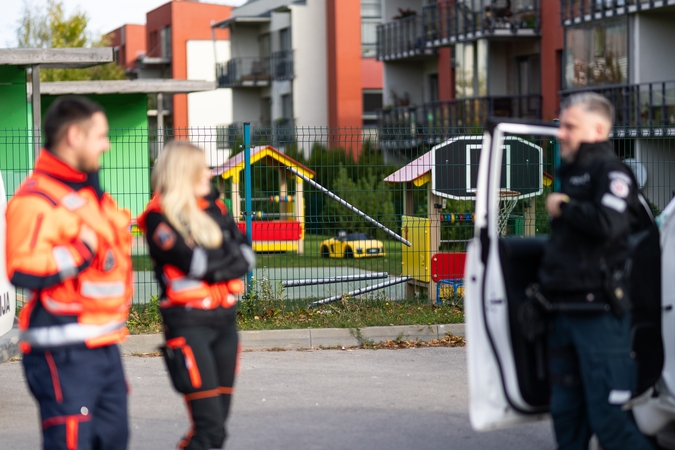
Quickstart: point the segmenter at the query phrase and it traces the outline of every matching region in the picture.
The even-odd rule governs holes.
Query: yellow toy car
[[[338,236],[321,242],[320,249],[321,258],[355,258],[376,257],[385,255],[384,247],[382,242],[371,238],[366,233],[353,233],[339,232]]]

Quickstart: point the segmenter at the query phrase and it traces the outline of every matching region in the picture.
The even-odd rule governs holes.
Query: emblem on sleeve
[[[108,250],[105,256],[103,265],[103,269],[106,273],[110,271],[114,268],[115,264],[115,258],[113,253],[112,250]]]
[[[176,235],[174,231],[165,223],[160,223],[153,234],[153,241],[157,244],[159,248],[165,251],[171,249],[174,245],[176,241]]]
[[[619,198],[625,198],[629,195],[630,189],[628,184],[623,179],[619,178],[614,178],[610,183],[610,190],[612,194]]]

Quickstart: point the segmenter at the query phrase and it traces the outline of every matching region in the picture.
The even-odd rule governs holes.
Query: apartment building
[[[126,70],[129,78],[141,78],[215,81],[214,66],[217,62],[230,60],[229,30],[224,29],[212,29],[211,25],[214,21],[229,17],[232,7],[224,5],[185,0],[170,1],[147,13],[145,25],[124,25],[108,34],[118,56],[117,60]],[[231,93],[230,89],[218,89],[213,91],[159,96],[159,108],[152,104],[149,111],[151,127],[159,122],[168,130],[182,130],[225,125],[232,122]],[[157,121],[157,114],[161,114],[162,120]]]
[[[557,115],[558,93],[562,88],[561,79],[563,44],[558,1],[538,0],[381,0],[383,22],[377,29],[377,58],[384,62],[384,108],[378,112],[379,141],[386,146],[416,145],[422,141],[434,142],[442,139],[453,129],[483,125],[489,115],[530,119],[552,119]]]
[[[276,135],[291,133],[298,127],[362,128],[376,125],[376,113],[382,103],[382,64],[376,58],[376,28],[381,19],[379,2],[352,0],[251,0],[245,4],[232,10],[231,17],[216,24],[216,28],[230,30],[231,60],[216,66],[218,86],[232,89],[233,127],[239,127],[241,123],[247,121],[262,128],[275,130]]]
[[[671,180],[675,179],[675,61],[670,57],[668,48],[675,39],[675,0],[598,0],[594,1],[560,0],[561,19],[564,30],[565,47],[563,96],[586,91],[600,92],[611,99],[616,108],[616,123],[619,127],[616,132],[617,152],[635,166],[646,196],[662,209],[674,195]]]

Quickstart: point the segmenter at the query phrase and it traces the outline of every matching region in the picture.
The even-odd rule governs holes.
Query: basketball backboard
[[[459,200],[473,200],[476,189],[479,163],[483,140],[483,136],[459,136],[442,143],[432,148],[432,189],[434,194],[444,198]],[[502,190],[519,192],[518,199],[530,198],[539,195],[543,192],[543,152],[541,147],[518,136],[505,136],[503,150],[501,185]]]

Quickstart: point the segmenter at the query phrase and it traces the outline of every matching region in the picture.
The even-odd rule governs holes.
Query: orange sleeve
[[[7,274],[10,281],[17,287],[33,289],[41,289],[54,286],[69,278],[73,278],[88,267],[93,259],[92,251],[77,237],[81,226],[81,219],[61,207],[51,204],[47,199],[30,195],[14,197],[9,203],[7,209],[6,246]]]

